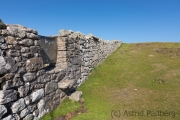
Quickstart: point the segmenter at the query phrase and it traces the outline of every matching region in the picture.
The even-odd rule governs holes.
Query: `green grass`
[[[87,111],[86,113],[80,114],[72,119],[75,120],[172,120],[180,120],[180,43],[145,43],[141,44],[124,44],[119,48],[111,55],[101,64],[96,67],[88,78],[78,89],[83,92],[83,97]],[[153,114],[147,116],[147,111],[149,110],[156,112],[159,110],[163,111],[172,112],[166,115],[168,116],[153,116]],[[127,111],[131,112],[134,111],[139,112],[139,116],[138,113],[124,115]],[[60,109],[66,109],[68,105],[65,107]],[[142,111],[144,116],[140,116]],[[175,118],[171,118],[174,117],[173,110],[175,114]],[[118,116],[120,112],[121,116]]]
[[[50,112],[43,116],[40,120],[53,120],[55,118],[59,118],[57,117],[63,116],[70,112],[72,112],[80,108],[80,104],[78,102],[67,99],[63,101],[63,103],[58,106],[54,111]]]

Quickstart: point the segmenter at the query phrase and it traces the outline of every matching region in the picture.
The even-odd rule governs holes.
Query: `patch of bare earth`
[[[65,115],[58,118],[53,119],[55,120],[71,120],[71,119],[79,114],[85,113],[87,110],[84,104],[84,102],[85,101],[81,100],[79,102],[81,106],[82,107],[73,112],[70,112]]]

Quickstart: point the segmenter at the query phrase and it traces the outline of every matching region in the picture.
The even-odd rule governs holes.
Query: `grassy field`
[[[143,43],[141,44],[124,44],[104,61],[103,63],[99,65],[94,69],[89,77],[84,84],[81,85],[78,90],[83,91],[83,98],[87,111],[72,118],[72,120],[180,120],[180,43]],[[68,104],[66,104],[66,107],[59,107],[64,111],[68,112],[67,108]],[[72,103],[79,106],[77,102]]]

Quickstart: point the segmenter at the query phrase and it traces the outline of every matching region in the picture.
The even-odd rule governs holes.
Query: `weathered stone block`
[[[48,112],[48,110],[45,110],[45,103],[43,99],[42,98],[38,104],[39,115],[38,118],[42,117],[44,114]]]
[[[20,56],[20,52],[16,50],[9,50],[7,53],[7,55],[12,57],[16,57]]]
[[[25,82],[29,82],[35,80],[36,78],[36,74],[34,73],[27,73],[23,75],[23,79]]]
[[[0,47],[2,50],[6,50],[8,47],[9,46],[5,43],[6,44],[1,44]]]
[[[62,89],[66,89],[69,88],[70,84],[71,86],[72,81],[67,79],[65,80],[63,80],[58,83],[58,88]]]
[[[57,76],[56,80],[54,81],[58,82],[63,79],[66,75],[66,72],[65,71],[61,71]]]
[[[34,53],[39,53],[40,52],[39,47],[35,46],[31,46],[30,49],[32,55],[36,54]]]
[[[57,83],[49,82],[45,85],[45,94],[48,94],[56,90],[58,87]]]
[[[4,105],[0,105],[0,120],[2,116],[6,113],[7,113],[7,110],[5,106]]]
[[[6,81],[4,87],[3,85],[3,89],[10,89],[15,87],[19,87],[19,86],[23,85],[22,78],[19,76],[18,75],[20,74],[16,74],[13,80],[10,80]]]
[[[22,120],[33,120],[34,117],[33,114],[29,114]]]
[[[13,103],[12,102],[12,106],[11,109],[13,113],[16,113],[22,110],[26,107],[25,102],[23,98],[22,98],[17,101]]]
[[[2,36],[0,36],[0,43],[4,43],[5,42],[5,38]]]
[[[18,88],[19,96],[22,97],[27,96],[27,95],[29,91],[29,83],[27,83],[23,86],[21,86]]]
[[[75,65],[80,64],[81,64],[81,59],[77,58],[74,58],[70,59],[70,62]]]
[[[45,74],[43,75],[38,77],[37,82],[41,83],[45,83],[50,81],[51,79],[51,74]]]
[[[31,51],[30,50],[29,47],[22,47],[21,50],[22,53],[26,53],[25,52],[27,53]]]
[[[28,33],[25,35],[29,38],[34,39],[38,39],[38,35],[36,35],[32,33]]]
[[[44,96],[44,89],[41,89],[37,90],[37,91],[32,93],[31,96],[32,102],[34,102],[40,99]]]
[[[10,115],[6,117],[1,120],[17,120],[13,117],[15,116]]]
[[[18,42],[18,44],[23,45],[26,47],[31,46],[35,45],[34,44],[34,41],[31,39],[23,39],[23,40]]]
[[[8,36],[6,40],[6,43],[10,45],[14,45],[18,43],[17,42],[15,38],[11,36]]]
[[[17,91],[15,90],[0,90],[0,104],[4,104],[8,103],[17,99]]]
[[[20,114],[21,119],[22,118],[29,114],[30,112],[31,111],[27,108],[26,108],[22,110]]]
[[[82,92],[80,91],[76,91],[70,95],[69,98],[70,99],[77,101],[79,101],[82,96]]]
[[[34,58],[32,58],[26,61],[26,70],[31,72],[32,71],[37,71],[43,68],[43,62],[42,58],[36,57]]]

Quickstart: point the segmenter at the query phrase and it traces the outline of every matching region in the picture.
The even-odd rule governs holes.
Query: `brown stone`
[[[29,59],[26,61],[26,70],[30,72],[37,71],[43,68],[43,62],[42,58],[38,57],[33,58]]]

